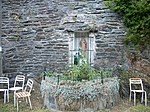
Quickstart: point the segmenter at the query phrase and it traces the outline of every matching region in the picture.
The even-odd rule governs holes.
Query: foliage
[[[74,55],[78,58],[74,58],[76,59],[75,61],[75,65],[72,65],[71,68],[70,66],[68,70],[63,73],[65,78],[64,79],[68,80],[77,81],[88,80],[92,80],[98,77],[99,76],[100,78],[104,78],[109,77],[112,75],[112,71],[104,69],[105,70],[99,70],[99,71],[91,67],[89,63],[88,63],[86,58],[85,53],[82,49],[79,49],[79,52],[76,54]]]
[[[105,69],[101,70],[97,70],[93,68],[87,63],[83,63],[80,65],[73,65],[70,67],[69,68],[69,69],[62,73],[65,75],[62,77],[66,77],[64,79],[68,80],[77,81],[88,80],[92,80],[97,78],[104,79],[102,78],[107,78],[112,76],[112,71],[110,70]]]
[[[92,67],[87,63],[83,63],[79,65],[73,65],[66,70],[62,71],[62,73],[61,73],[62,75],[60,75],[60,80],[67,80],[76,81],[89,80],[93,80],[99,78],[97,79],[101,79],[103,80],[105,78],[112,77],[112,71],[110,70],[105,69],[101,70],[97,70]],[[49,70],[47,71],[42,72],[41,76],[44,77],[42,76],[47,76],[52,78],[57,76],[55,74],[61,74],[59,73],[54,73],[53,71]]]
[[[69,80],[67,79],[73,80],[74,80],[74,81],[78,79],[78,75],[80,74],[80,70],[79,72],[80,69],[78,65],[72,65],[67,71],[63,72],[65,79]]]
[[[116,11],[121,15],[122,15],[124,23],[127,28],[127,37],[125,39],[125,44],[128,45],[133,44],[135,48],[136,47],[141,50],[150,43],[150,10],[150,1],[148,0],[105,0],[105,4],[115,11]]]
[[[68,78],[65,79],[76,81],[82,81],[82,79],[85,80],[91,80],[95,78],[97,74],[95,69],[91,67],[90,66],[89,64],[85,63],[81,65],[72,65],[68,70],[64,72],[64,76]]]
[[[102,69],[104,70],[99,70],[98,72],[101,77],[101,78],[105,78],[112,77],[112,72],[114,71],[107,69]]]
[[[55,73],[51,70],[46,71],[42,72],[41,76],[46,76],[50,77]]]
[[[97,70],[89,65],[85,60],[81,61],[81,63],[77,65],[73,65],[71,66],[67,69],[63,71],[62,72],[61,74],[63,75],[60,75],[60,80],[67,80],[76,81],[89,80],[93,80],[99,78],[97,79],[102,79],[102,81],[104,77],[105,78],[112,77],[112,70],[107,69]],[[44,77],[42,76],[46,76],[50,77],[52,76],[56,77],[55,74],[59,74],[61,73],[54,73],[53,71],[50,70],[42,72],[41,76]]]

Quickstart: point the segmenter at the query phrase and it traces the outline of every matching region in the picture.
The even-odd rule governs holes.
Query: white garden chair
[[[129,100],[131,101],[131,96],[133,92],[134,94],[134,105],[136,105],[136,93],[142,93],[141,99],[141,103],[143,103],[143,92],[145,95],[145,107],[147,104],[147,96],[146,92],[143,87],[142,79],[138,78],[131,78],[129,79],[130,87],[130,96]]]
[[[9,88],[10,91],[14,91],[14,107],[15,105],[15,101],[16,103],[15,98],[16,100],[15,95],[16,91],[22,90],[23,91],[25,79],[25,76],[23,75],[17,75],[15,79],[14,86],[14,87]]]
[[[15,95],[17,97],[14,97],[18,99],[16,100],[17,102],[17,112],[18,112],[19,108],[18,106],[18,102],[19,98],[26,98],[26,103],[28,98],[28,100],[30,105],[31,110],[32,108],[31,102],[30,98],[33,85],[33,81],[30,79],[28,79],[25,89],[21,92],[16,92]]]
[[[5,77],[0,77],[0,84],[2,84],[2,88],[0,88],[0,91],[3,91],[4,93],[4,103],[6,103],[6,98],[9,103],[9,78]]]

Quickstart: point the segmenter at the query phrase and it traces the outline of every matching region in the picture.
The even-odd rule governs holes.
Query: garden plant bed
[[[116,105],[120,98],[119,93],[119,80],[116,78],[106,78],[102,80],[101,79],[97,79],[88,81],[85,80],[80,82],[80,81],[60,80],[59,84],[58,81],[59,80],[55,77],[45,77],[45,80],[42,80],[40,89],[41,89],[42,98],[44,99],[44,104],[47,108],[56,110],[67,111],[82,111],[87,109],[93,111],[95,111],[112,107]]]

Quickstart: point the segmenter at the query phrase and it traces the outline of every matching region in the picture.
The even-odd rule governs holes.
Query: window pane
[[[74,38],[75,42],[74,40],[74,50],[79,50],[79,44],[80,38]]]
[[[94,50],[94,38],[89,38],[89,50]]]

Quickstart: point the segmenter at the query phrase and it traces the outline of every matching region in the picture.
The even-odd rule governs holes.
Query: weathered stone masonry
[[[102,0],[78,1],[80,0],[22,0],[18,1],[12,0],[2,0],[2,36],[3,58],[3,72],[6,74],[11,74],[15,75],[19,73],[34,75],[39,75],[43,71],[45,66],[49,69],[56,70],[60,70],[64,69],[68,66],[69,54],[69,46],[68,41],[70,36],[70,32],[72,35],[74,31],[81,31],[87,30],[95,36],[95,42],[96,44],[94,62],[95,62],[95,66],[99,68],[107,65],[112,68],[117,64],[123,65],[124,62],[122,61],[124,54],[122,41],[125,34],[124,27],[122,22],[119,18],[114,12],[110,10],[104,5]],[[18,21],[14,17],[20,17]]]

